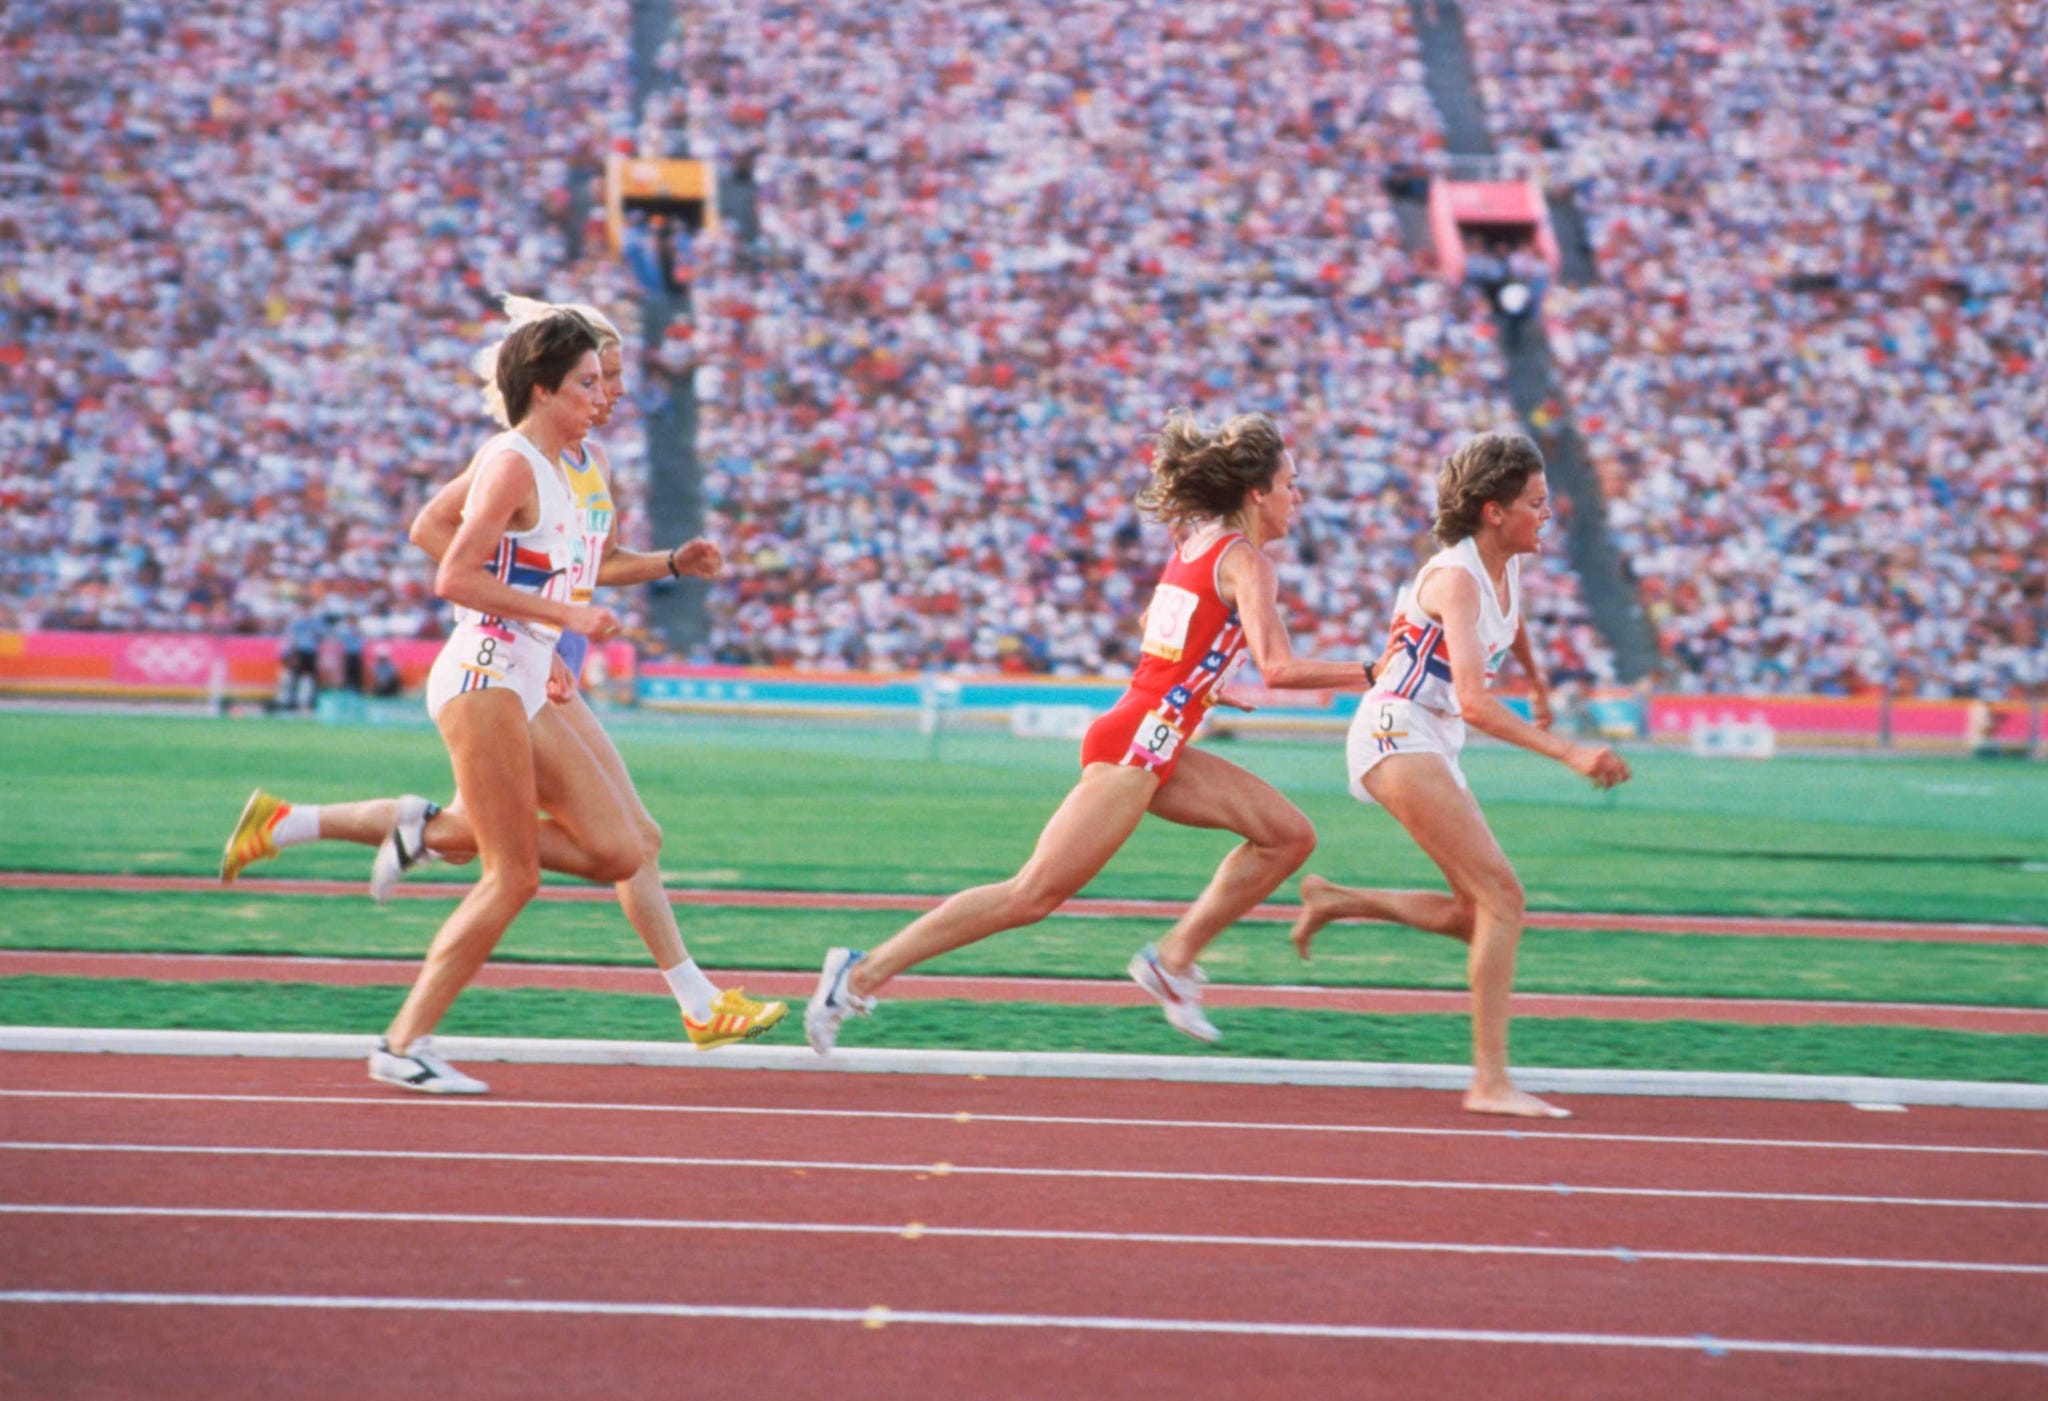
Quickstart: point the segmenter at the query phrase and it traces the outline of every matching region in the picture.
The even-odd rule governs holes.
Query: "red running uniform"
[[[1146,613],[1142,655],[1126,694],[1088,730],[1081,748],[1081,766],[1104,762],[1145,768],[1165,782],[1175,770],[1182,745],[1195,734],[1223,687],[1243,664],[1247,645],[1237,612],[1221,601],[1217,573],[1223,553],[1246,537],[1232,530],[1221,535],[1190,562],[1177,547],[1163,572]]]

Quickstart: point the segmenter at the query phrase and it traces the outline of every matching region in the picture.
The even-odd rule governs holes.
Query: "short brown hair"
[[[598,335],[584,318],[571,312],[558,312],[513,328],[498,348],[494,377],[510,424],[517,425],[529,412],[536,387],[557,392],[566,376],[586,354],[599,351]]]
[[[1515,433],[1489,432],[1476,437],[1445,459],[1437,483],[1438,503],[1433,533],[1443,545],[1450,546],[1477,533],[1483,519],[1483,506],[1491,502],[1506,507],[1518,498],[1532,477],[1546,470],[1539,448],[1527,438]]]
[[[1187,409],[1175,409],[1155,438],[1150,481],[1135,500],[1144,513],[1171,525],[1229,516],[1240,509],[1249,490],[1269,488],[1281,465],[1286,446],[1278,428],[1264,413],[1234,415],[1213,430],[1204,429]]]

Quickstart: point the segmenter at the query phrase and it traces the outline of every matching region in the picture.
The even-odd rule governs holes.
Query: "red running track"
[[[0,1394],[205,1397],[750,1395],[784,1398],[1359,1397],[2038,1397],[2048,1385],[2048,1117],[1963,1109],[1868,1115],[1840,1105],[1601,1099],[1568,1125],[1502,1124],[1457,1114],[1449,1096],[1395,1091],[479,1065],[497,1092],[485,1101],[429,1101],[368,1084],[355,1063],[9,1054],[0,1070]]]

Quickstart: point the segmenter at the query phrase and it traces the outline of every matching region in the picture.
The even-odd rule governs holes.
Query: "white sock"
[[[289,805],[279,817],[271,830],[272,843],[279,849],[320,839],[319,823],[320,807],[316,805]]]
[[[720,991],[703,973],[693,960],[686,957],[682,962],[661,972],[685,1013],[691,1020],[701,1023],[709,1020],[713,1001]]]

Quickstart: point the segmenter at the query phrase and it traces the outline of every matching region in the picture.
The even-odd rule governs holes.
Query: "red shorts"
[[[1200,714],[1175,720],[1166,717],[1163,703],[1151,696],[1129,694],[1090,726],[1082,742],[1080,757],[1082,768],[1098,762],[1143,768],[1158,775],[1162,783],[1171,777],[1178,763],[1181,750],[1201,720]]]

